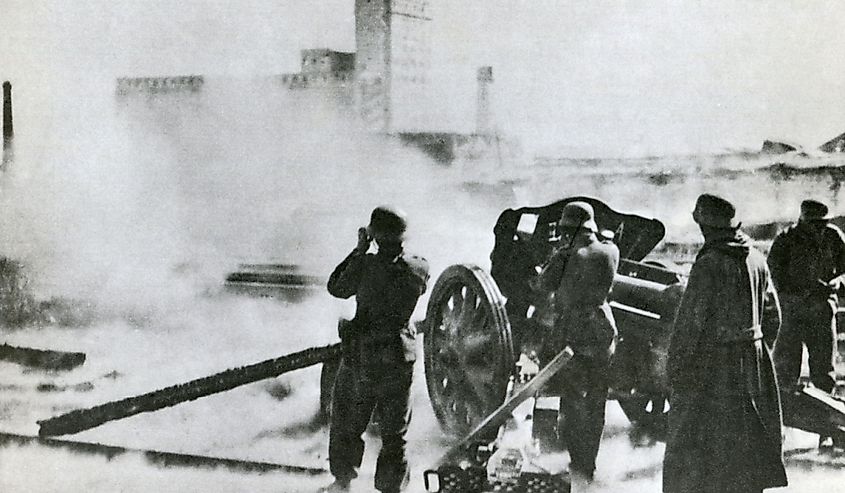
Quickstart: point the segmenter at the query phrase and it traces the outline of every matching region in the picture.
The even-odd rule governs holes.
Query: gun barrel
[[[71,434],[95,427],[107,422],[135,415],[144,412],[153,411],[235,388],[244,385],[338,358],[341,353],[340,343],[327,346],[313,348],[246,366],[227,370],[216,374],[140,395],[107,403],[90,408],[77,410],[39,422],[39,436],[44,437]]]

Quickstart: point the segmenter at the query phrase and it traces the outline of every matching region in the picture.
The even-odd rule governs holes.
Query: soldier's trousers
[[[596,461],[605,420],[605,409],[609,383],[609,359],[605,354],[588,357],[580,355],[577,352],[568,369],[561,372],[557,385],[560,397],[560,409],[559,432],[566,443],[570,454],[570,469],[592,479],[596,466]]]
[[[774,347],[774,358],[779,382],[785,386],[791,386],[796,384],[800,375],[803,345],[806,345],[809,358],[810,378],[814,386],[826,392],[831,392],[835,385],[836,324],[835,319],[836,306],[834,301],[830,299],[813,300],[799,299],[785,296],[782,302],[783,322]]]
[[[410,390],[414,363],[401,363],[389,369],[382,369],[378,372],[355,370],[342,361],[334,386],[329,446],[330,471],[337,479],[350,480],[357,476],[357,470],[361,465],[364,449],[363,435],[374,412],[377,417],[382,440],[382,445],[375,470],[375,489],[384,492],[398,492],[408,484],[409,474],[405,451],[406,445],[406,435],[411,417]]]

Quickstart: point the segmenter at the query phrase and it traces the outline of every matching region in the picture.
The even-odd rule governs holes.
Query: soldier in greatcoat
[[[704,236],[704,245],[697,255],[675,323],[669,351],[668,373],[672,387],[671,405],[663,474],[663,493],[758,493],[765,489],[786,486],[787,480],[782,458],[781,417],[779,394],[769,347],[780,327],[780,312],[776,295],[764,256],[751,246],[749,238],[739,230],[733,204],[719,197],[705,194],[698,198],[693,215]]]

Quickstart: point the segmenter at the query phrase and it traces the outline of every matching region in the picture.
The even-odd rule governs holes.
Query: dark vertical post
[[[493,126],[491,102],[491,86],[493,83],[493,73],[492,66],[482,66],[477,71],[477,96],[476,119],[476,134],[487,136],[493,134]]]
[[[5,151],[11,147],[14,134],[13,127],[12,102],[11,89],[11,84],[8,80],[2,83],[3,91],[3,125],[2,129],[3,137],[3,150]]]

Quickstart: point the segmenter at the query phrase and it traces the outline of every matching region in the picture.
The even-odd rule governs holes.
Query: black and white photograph
[[[835,0],[641,0],[0,0],[0,70],[3,142],[0,157],[0,491],[15,493],[167,492],[276,493],[845,493],[845,56],[845,5]]]

